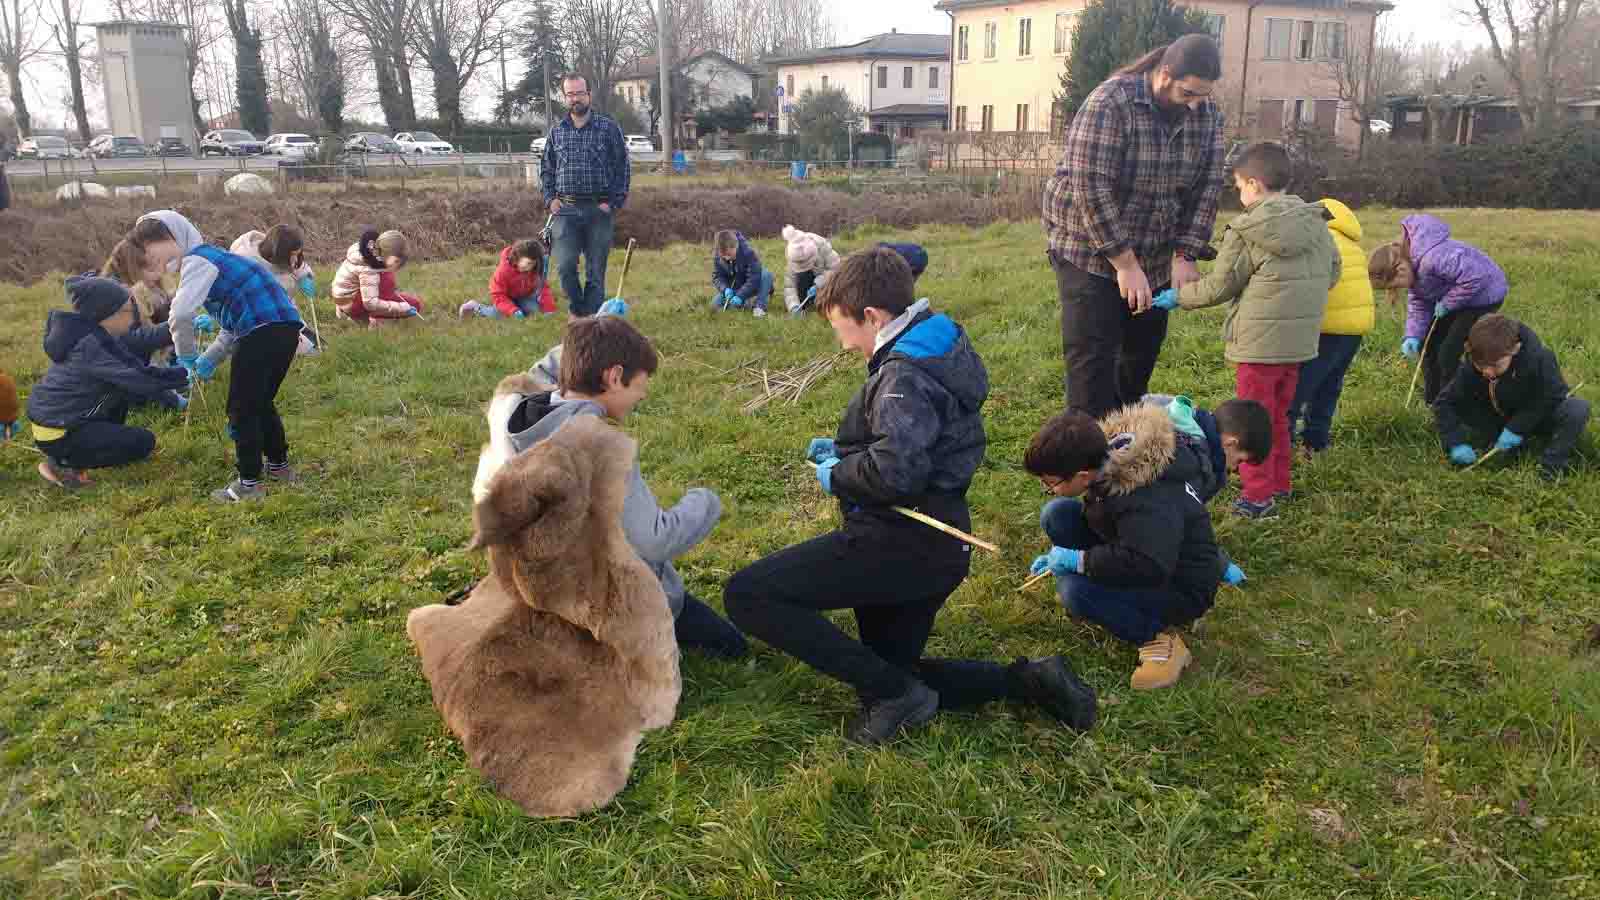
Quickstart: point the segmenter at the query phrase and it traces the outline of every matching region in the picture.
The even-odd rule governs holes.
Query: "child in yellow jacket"
[[[1346,375],[1360,347],[1363,335],[1372,330],[1375,322],[1374,292],[1364,268],[1365,255],[1360,245],[1362,226],[1352,211],[1337,199],[1321,199],[1320,203],[1329,211],[1328,226],[1342,261],[1342,273],[1339,281],[1330,291],[1320,334],[1317,356],[1301,364],[1298,383],[1288,414],[1289,434],[1305,456],[1328,449],[1331,438],[1331,426]]]

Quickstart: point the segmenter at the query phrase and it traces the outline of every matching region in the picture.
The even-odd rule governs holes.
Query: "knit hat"
[[[814,236],[786,224],[781,233],[787,243],[786,258],[789,264],[796,269],[805,269],[811,266],[817,255],[818,247]]]
[[[887,242],[880,242],[879,246],[892,250],[901,255],[910,267],[914,278],[919,277],[926,269],[928,262],[928,255],[925,249],[918,244],[906,242],[899,243]]]
[[[408,244],[406,236],[398,230],[390,230],[382,233],[377,240],[376,245],[381,258],[386,259],[392,256],[404,259],[408,258]]]
[[[127,289],[114,280],[90,275],[82,275],[68,278],[65,283],[67,297],[75,312],[96,323],[103,321],[115,314],[129,301],[130,296]]]

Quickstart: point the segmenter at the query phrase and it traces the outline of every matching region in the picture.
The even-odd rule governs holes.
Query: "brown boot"
[[[1190,652],[1176,631],[1169,630],[1161,633],[1153,640],[1143,645],[1139,651],[1140,665],[1130,678],[1131,687],[1136,690],[1151,690],[1167,687],[1175,683],[1192,658]]]

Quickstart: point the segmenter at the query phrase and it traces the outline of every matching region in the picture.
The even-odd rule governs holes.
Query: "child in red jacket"
[[[545,275],[545,255],[543,245],[537,239],[524,239],[504,249],[499,263],[490,280],[490,304],[469,299],[458,308],[458,317],[464,318],[470,315],[491,318],[523,318],[537,314],[552,314],[556,308],[554,298]]]
[[[336,272],[331,291],[339,316],[376,328],[382,320],[404,319],[419,316],[422,308],[421,298],[397,291],[396,272],[408,262],[408,243],[404,234],[393,230],[380,234],[374,229],[365,230],[357,243],[349,248],[346,258]]]

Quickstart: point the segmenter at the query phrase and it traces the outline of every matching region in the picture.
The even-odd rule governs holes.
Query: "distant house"
[[[1410,94],[1390,96],[1386,101],[1394,139],[1466,145],[1513,138],[1521,134],[1523,126],[1519,109],[1515,98],[1497,95],[1449,94]],[[1558,100],[1563,123],[1600,125],[1600,96],[1591,95]]]
[[[158,145],[162,138],[179,138],[192,148],[195,143],[187,51],[183,26],[160,22],[116,21],[95,24],[102,87],[111,132],[120,136],[134,136],[151,145]]]
[[[920,130],[943,130],[948,116],[950,61],[950,34],[903,34],[893,30],[853,44],[823,48],[805,53],[764,58],[782,92],[778,129],[786,135],[794,131],[790,117],[800,96],[808,89],[836,88],[845,92],[865,113],[863,129],[909,139]]]
[[[705,51],[692,54],[678,64],[677,69],[689,82],[693,103],[691,110],[673,110],[679,123],[676,133],[685,139],[694,135],[694,111],[723,106],[736,97],[756,99],[760,73],[756,68],[742,64],[717,51]],[[616,92],[648,123],[651,113],[651,90],[659,80],[659,62],[657,56],[651,55],[642,58],[614,78]]]

